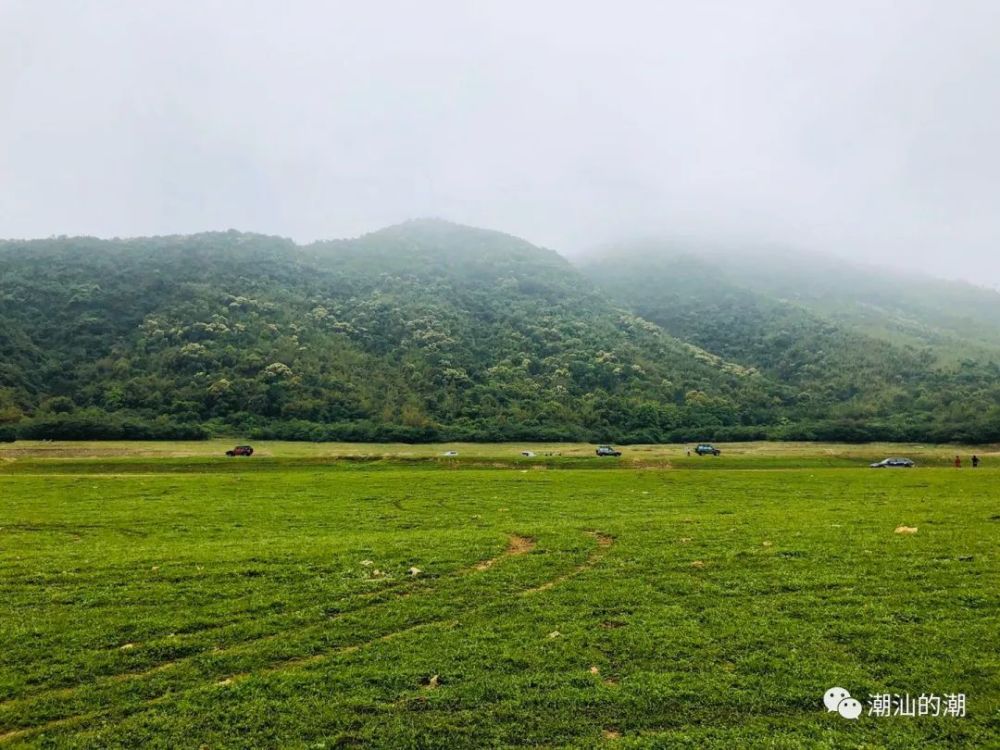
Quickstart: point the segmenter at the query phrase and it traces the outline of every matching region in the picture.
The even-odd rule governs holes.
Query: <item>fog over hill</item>
[[[591,246],[643,235],[679,237],[736,248],[779,245],[994,286],[1000,285],[1000,140],[997,136],[1000,3],[970,0],[954,5],[927,0],[818,2],[652,2],[490,2],[273,3],[221,0],[192,4],[153,0],[141,3],[7,0],[0,10],[0,237],[44,237],[56,235],[149,236],[235,227],[305,241],[362,234],[413,216],[436,215],[473,225],[499,227],[571,257]]]

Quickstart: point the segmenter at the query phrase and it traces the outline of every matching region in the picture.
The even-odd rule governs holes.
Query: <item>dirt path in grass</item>
[[[457,625],[458,621],[443,620],[416,624],[403,629],[386,634],[362,643],[345,646],[327,652],[281,661],[260,669],[243,673],[238,673],[212,683],[204,683],[178,691],[169,690],[164,694],[148,700],[134,710],[125,712],[125,717],[135,715],[154,708],[172,698],[212,686],[224,687],[254,677],[301,669],[339,655],[354,653],[368,646],[393,640],[413,632],[437,626]],[[14,729],[0,734],[0,744],[44,732],[78,726],[106,717],[109,712],[106,708],[92,712],[55,719],[39,725]],[[162,671],[174,664],[170,663],[158,667],[148,673]],[[114,676],[113,680],[119,679],[123,676]]]
[[[610,550],[614,542],[614,537],[597,531],[589,533],[597,540],[597,545],[584,562],[565,574],[522,592],[522,595],[530,595],[548,590],[569,579],[577,576],[595,566]]]
[[[265,667],[206,682],[177,691],[169,690],[164,694],[148,700],[134,710],[124,712],[126,717],[154,708],[170,698],[214,686],[222,687],[257,676],[302,669],[338,656],[357,652],[367,647],[390,641],[423,629],[458,625],[459,621],[453,617],[416,623],[359,643],[339,647],[306,656],[278,660]],[[532,588],[519,592],[522,596],[546,591],[592,568],[607,554],[614,542],[613,536],[597,532],[588,532],[597,540],[597,545],[584,562],[569,571]],[[112,710],[104,708],[93,712],[54,719],[39,725],[12,729],[0,735],[0,744],[37,733],[84,724],[107,716]],[[465,571],[485,571],[506,558],[526,554],[536,548],[536,541],[530,537],[511,535],[506,548],[499,556],[480,562]],[[141,678],[165,671],[196,658],[203,652],[176,660],[162,663],[142,672],[120,674],[104,678],[101,682],[107,684]],[[84,686],[78,685],[12,700],[0,705],[3,708],[51,697],[68,697]],[[289,635],[287,630],[238,644],[233,649]],[[475,607],[463,614],[468,614],[483,607]],[[305,630],[316,625],[298,629]]]
[[[318,622],[250,638],[228,647],[217,649],[207,647],[190,655],[158,663],[138,671],[101,676],[93,681],[98,685],[107,685],[134,680],[141,680],[190,662],[212,649],[217,653],[259,645],[287,637],[291,634],[300,634],[323,627],[327,620],[361,611],[396,599],[408,597],[411,593],[411,587],[399,583],[376,591],[357,594],[356,598],[361,600],[362,605],[341,611]],[[536,542],[533,538],[511,534],[506,547],[500,554],[471,566],[457,570],[453,575],[459,576],[487,570],[510,557],[526,554],[536,547]],[[57,688],[0,702],[0,712],[28,703],[55,698],[64,699],[72,696],[85,685],[74,685],[61,688]],[[198,631],[195,636],[203,639],[207,634],[235,627],[245,622],[249,618],[239,618],[221,625]],[[314,607],[306,607],[282,613],[280,617],[286,617],[304,612]],[[130,644],[131,648],[138,648],[149,645],[148,641]],[[8,738],[8,734],[0,734],[0,743]],[[173,642],[182,642],[183,635]]]
[[[530,537],[511,535],[506,548],[502,554],[476,564],[473,569],[477,571],[482,571],[486,570],[507,557],[526,554],[531,551],[536,547],[536,541]]]

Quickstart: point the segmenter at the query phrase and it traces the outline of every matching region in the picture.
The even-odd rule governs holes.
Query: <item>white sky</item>
[[[903,0],[678,2],[402,1],[283,2],[0,0],[0,237],[33,237],[66,234],[124,236],[235,228],[309,240],[357,234],[411,217],[431,215],[508,231],[570,255],[606,241],[658,233],[756,245],[773,242],[1000,285],[1000,2]]]

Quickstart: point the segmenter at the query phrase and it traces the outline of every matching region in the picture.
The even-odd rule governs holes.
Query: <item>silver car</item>
[[[915,463],[911,459],[896,457],[891,457],[875,463],[870,464],[870,468],[911,468],[915,467]]]

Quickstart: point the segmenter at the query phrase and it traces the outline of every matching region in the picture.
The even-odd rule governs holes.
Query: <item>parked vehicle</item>
[[[911,459],[897,457],[885,458],[881,461],[870,464],[870,468],[911,468],[915,467],[915,463]]]
[[[248,457],[253,455],[254,449],[248,445],[239,445],[233,449],[226,451],[226,456],[232,457],[237,456],[246,456]]]
[[[707,455],[712,455],[717,456],[721,455],[721,450],[716,448],[710,444],[699,444],[694,451],[700,456]]]
[[[596,451],[596,455],[600,457],[601,456],[619,457],[622,455],[620,451],[616,450],[610,445],[602,445],[597,447]]]

